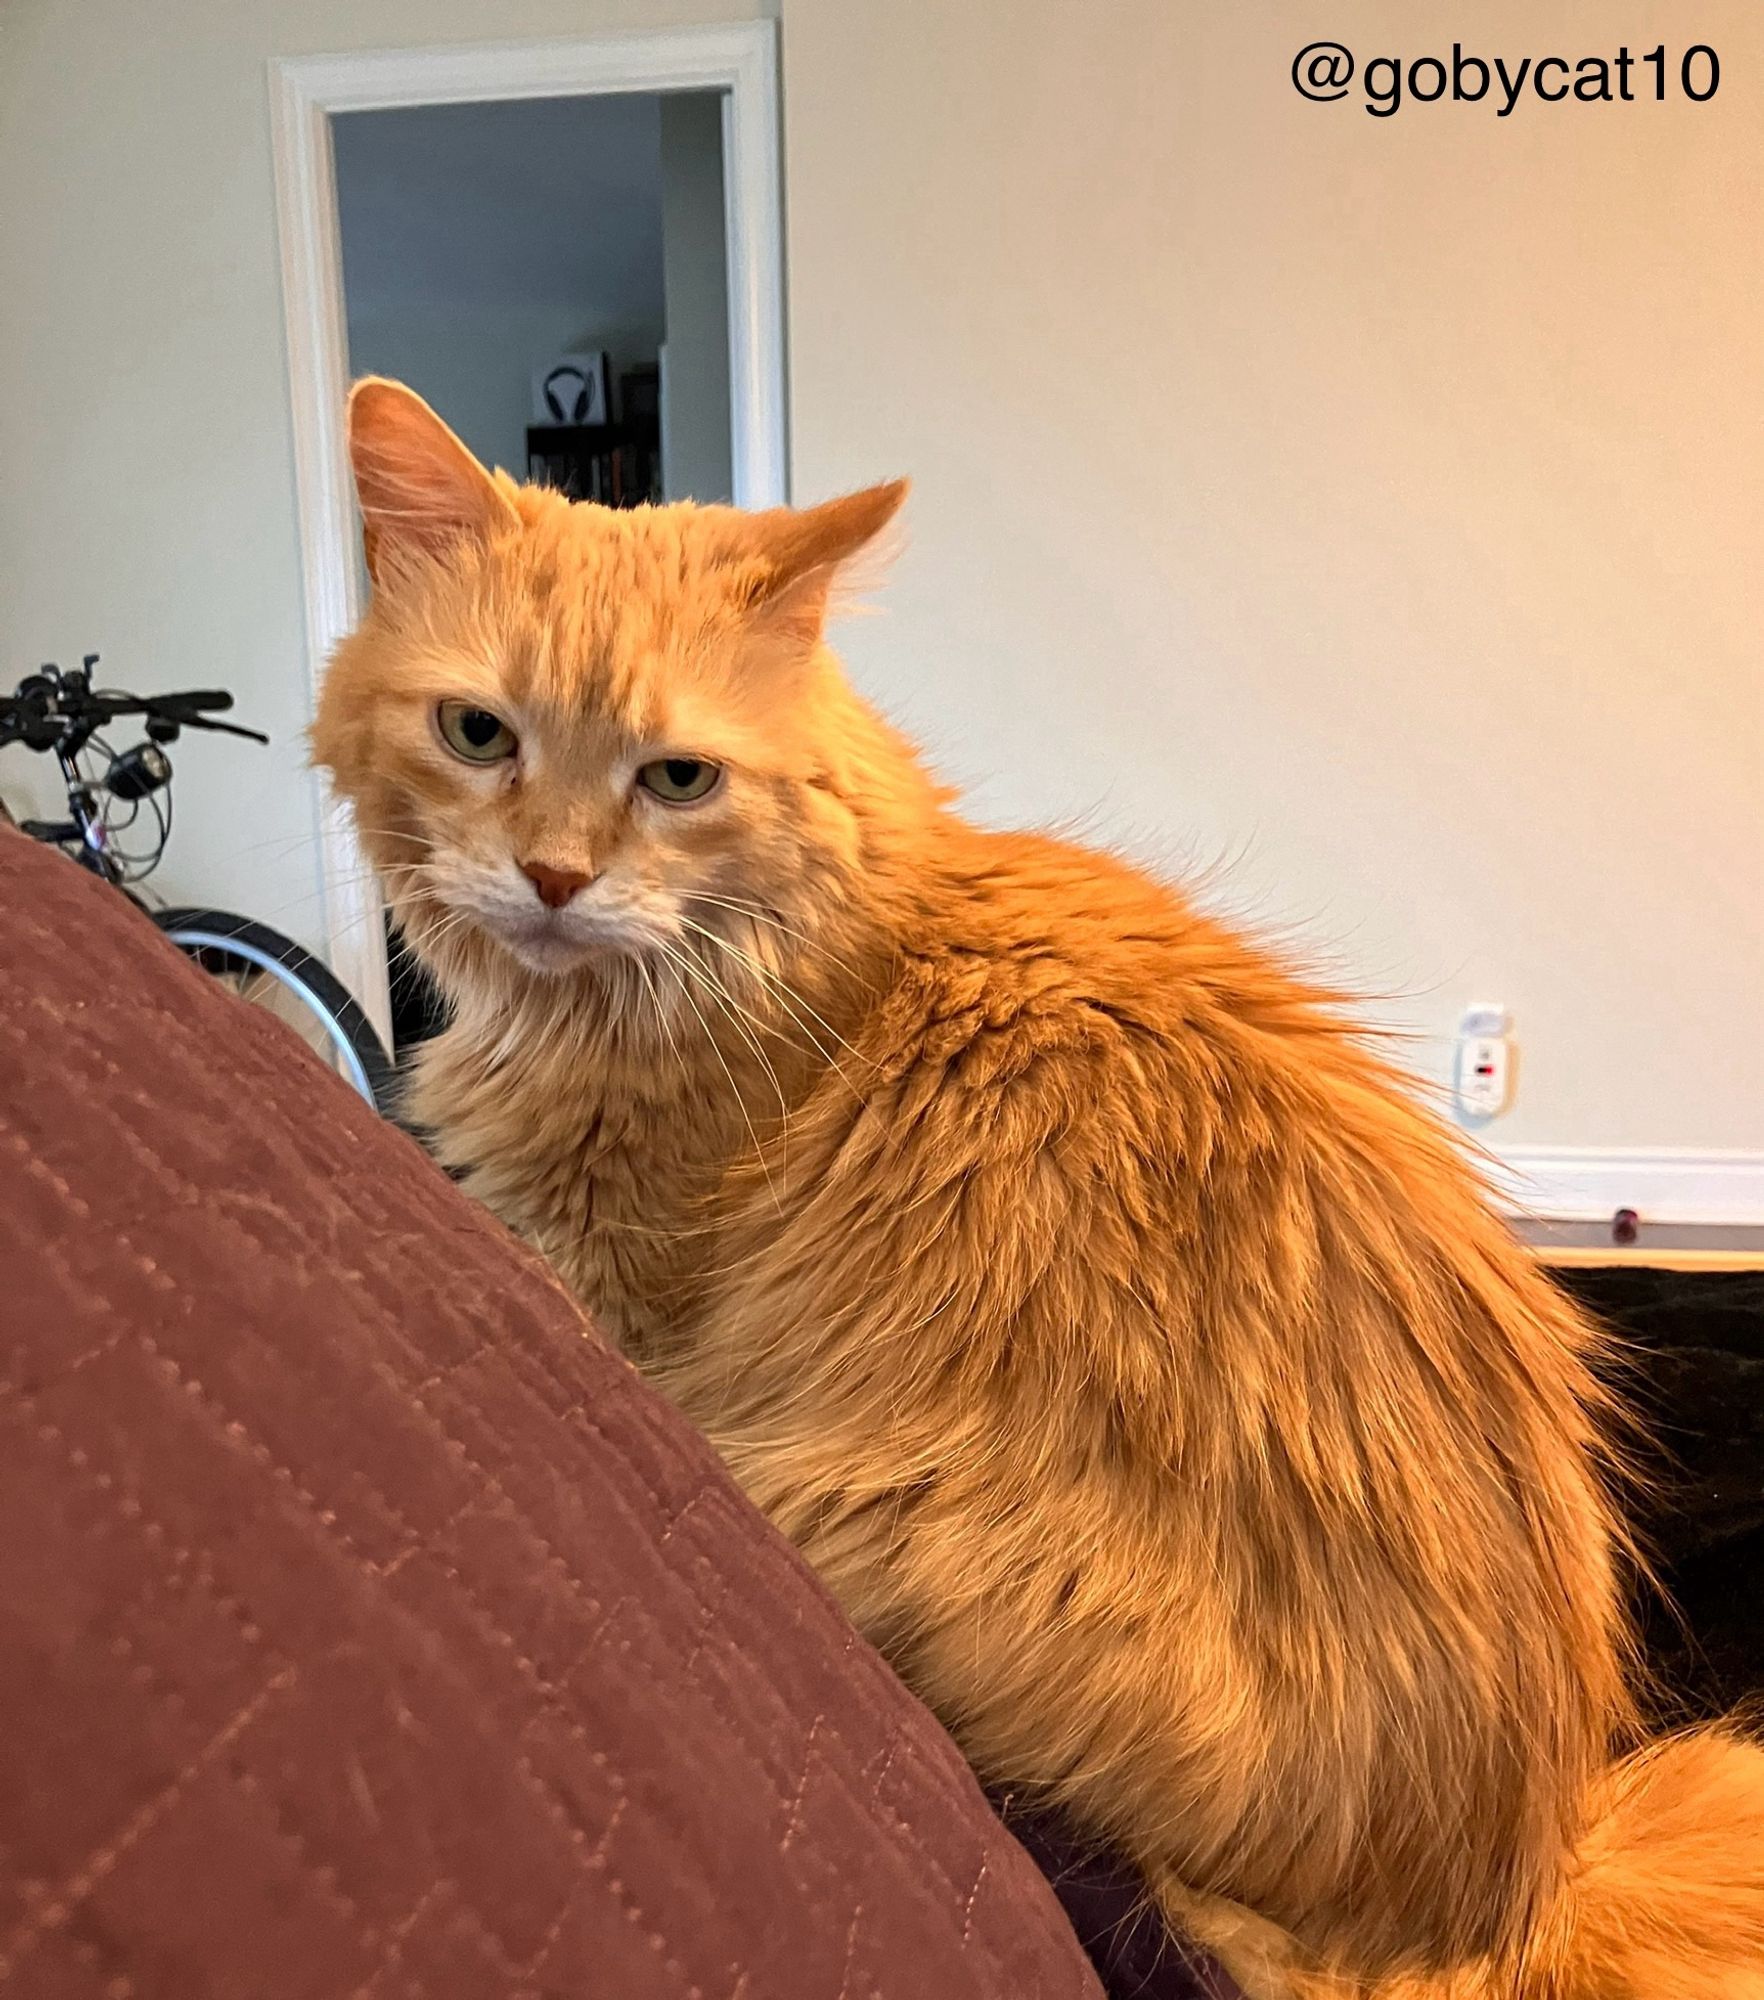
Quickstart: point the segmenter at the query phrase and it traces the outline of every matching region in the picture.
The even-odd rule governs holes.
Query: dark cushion
[[[859,2000],[859,1996],[1091,1996],[1099,1991],[1052,1894],[983,1801],[957,1751],[727,1479],[706,1446],[590,1333],[548,1272],[269,1021],[186,965],[117,893],[0,829],[0,1984],[9,1996],[113,1995],[125,2000],[570,1996],[572,2000]]]

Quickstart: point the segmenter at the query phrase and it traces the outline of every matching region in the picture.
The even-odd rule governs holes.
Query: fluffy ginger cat
[[[830,588],[897,511],[899,484],[796,512],[681,505],[612,512],[489,474],[411,391],[370,379],[353,392],[349,430],[374,594],[329,671],[314,735],[410,939],[453,1003],[453,1025],[421,1054],[411,1110],[473,1192],[543,1251],[602,1324],[690,1415],[989,1780],[1028,1792],[1133,1859],[1172,1918],[1214,1945],[1253,1995],[1436,2000],[1759,2000],[1764,1994],[1764,1754],[1722,1730],[1636,1747],[1623,1572],[1593,1334],[1491,1214],[1452,1141],[1330,1006],[1258,950],[1129,865],[1054,839],[974,828],[843,677],[822,636]]]

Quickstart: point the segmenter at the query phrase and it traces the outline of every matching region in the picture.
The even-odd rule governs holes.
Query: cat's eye
[[[675,806],[696,803],[707,797],[716,787],[722,775],[722,767],[707,760],[691,757],[666,757],[642,766],[637,775],[639,784],[659,800]]]
[[[465,761],[481,764],[497,762],[512,756],[517,746],[513,732],[493,712],[461,702],[447,701],[439,704],[436,715],[437,727],[448,748]]]

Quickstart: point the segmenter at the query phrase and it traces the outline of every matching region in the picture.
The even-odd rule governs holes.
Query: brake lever
[[[209,720],[205,717],[190,715],[177,718],[181,728],[190,728],[229,734],[268,746],[272,739],[266,734],[237,724]]]

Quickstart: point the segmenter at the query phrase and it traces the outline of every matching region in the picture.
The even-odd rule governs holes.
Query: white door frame
[[[325,662],[362,613],[353,497],[342,426],[349,374],[331,119],[340,112],[460,102],[714,89],[723,92],[723,138],[728,268],[733,497],[743,506],[768,506],[787,500],[781,195],[775,26],[766,20],[660,32],[497,45],[378,51],[272,60],[270,95],[311,693],[314,701]],[[343,808],[323,799],[321,864],[330,962],[384,1036],[391,1035],[382,903]]]

